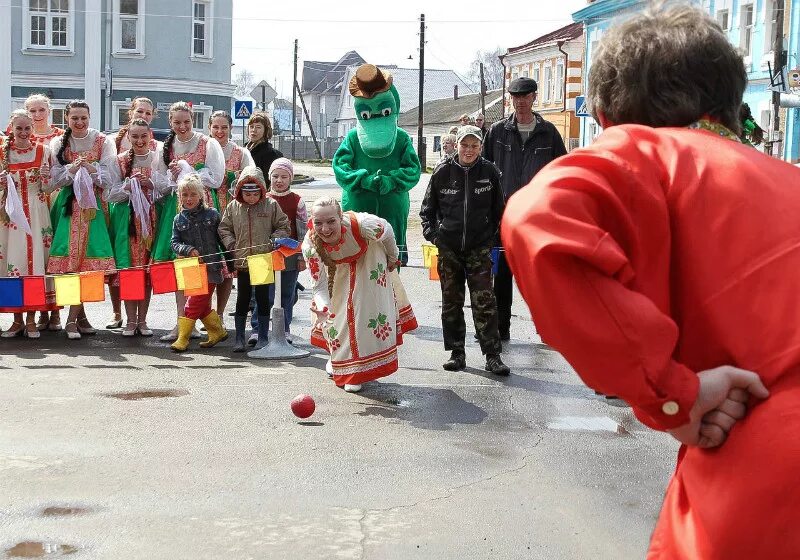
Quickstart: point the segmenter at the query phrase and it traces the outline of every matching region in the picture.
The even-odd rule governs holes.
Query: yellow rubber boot
[[[190,319],[186,317],[178,317],[178,338],[171,346],[172,349],[177,352],[183,352],[188,348],[192,331],[194,328],[196,321],[195,319]]]
[[[199,346],[203,348],[209,348],[228,338],[228,333],[222,324],[221,318],[219,316],[213,309],[206,317],[200,318],[205,327],[208,336],[207,340],[200,343]]]

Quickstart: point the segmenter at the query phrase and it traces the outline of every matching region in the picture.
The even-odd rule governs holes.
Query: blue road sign
[[[576,109],[575,113],[576,117],[591,117],[586,104],[586,100],[585,96],[577,96],[575,99],[575,105]]]
[[[246,120],[250,118],[253,112],[253,101],[242,101],[236,100],[234,106],[235,115],[234,118],[239,119]]]

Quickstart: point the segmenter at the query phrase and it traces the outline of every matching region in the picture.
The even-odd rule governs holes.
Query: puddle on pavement
[[[171,398],[189,395],[189,391],[182,389],[163,389],[159,390],[143,390],[132,392],[126,392],[108,393],[102,394],[102,396],[124,400],[138,400],[160,398]]]
[[[625,427],[608,417],[587,417],[567,416],[558,418],[548,423],[547,428],[552,429],[570,431],[602,431],[625,435],[630,433]]]
[[[53,558],[70,555],[74,553],[78,552],[78,548],[71,545],[46,542],[27,541],[19,543],[12,548],[6,550],[7,557],[12,558],[39,558],[48,557]]]
[[[41,515],[45,517],[57,517],[79,515],[90,513],[91,509],[82,507],[72,506],[52,506],[43,509]]]

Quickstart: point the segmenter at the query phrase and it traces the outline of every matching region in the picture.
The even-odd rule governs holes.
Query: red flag
[[[150,275],[153,293],[158,294],[168,293],[177,291],[177,284],[174,266],[173,262],[162,262],[150,265]]]
[[[140,301],[145,299],[145,270],[138,268],[133,269],[128,269],[120,270],[119,274],[120,278],[120,299],[127,301]]]
[[[23,278],[23,307],[38,307],[46,305],[45,286],[45,278],[42,276],[27,276]]]

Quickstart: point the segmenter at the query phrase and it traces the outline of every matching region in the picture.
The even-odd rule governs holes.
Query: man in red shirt
[[[501,232],[509,263],[519,280],[519,286],[543,339],[563,354],[587,384],[603,393],[620,395],[648,427],[669,432],[684,444],[651,543],[648,558],[670,560],[795,559],[800,552],[800,487],[795,483],[800,467],[800,221],[800,170],[740,143],[738,113],[747,79],[741,58],[718,25],[700,9],[680,6],[637,15],[607,32],[597,50],[589,77],[588,103],[605,131],[590,147],[576,150],[548,166],[508,201]]]

